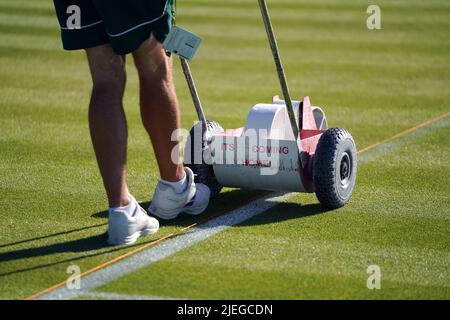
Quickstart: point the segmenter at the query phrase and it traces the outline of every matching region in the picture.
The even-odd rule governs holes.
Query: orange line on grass
[[[220,215],[220,213],[211,217],[204,219],[202,219],[177,231],[141,246],[115,258],[97,266],[86,271],[80,274],[80,278],[88,275],[115,263],[137,253],[157,244],[163,241],[181,234],[185,231],[191,229],[196,226],[202,223],[210,220]],[[435,122],[446,118],[450,116],[450,112],[442,114],[415,126],[399,133],[389,138],[373,144],[358,151],[357,153],[358,155],[368,151],[388,142],[392,141],[406,135],[431,124]],[[61,282],[35,294],[26,298],[25,300],[32,300],[36,298],[54,290],[66,284],[66,280]]]
[[[99,270],[117,262],[126,258],[158,243],[168,239],[176,236],[188,229],[192,228],[203,221],[199,221],[194,223],[179,230],[178,232],[174,232],[168,235],[143,245],[126,253],[106,262],[88,270],[80,274],[80,278],[88,275]],[[38,297],[54,290],[66,284],[66,280],[56,284],[46,289],[26,298],[25,300],[32,300]]]
[[[442,114],[415,126],[399,133],[389,138],[376,143],[362,149],[357,152],[358,155],[368,151],[388,142],[392,141],[406,135],[418,130],[419,129],[429,125],[435,122],[446,118],[450,116],[450,112],[449,112]]]
[[[167,239],[172,238],[181,234],[185,231],[193,228],[198,225],[206,222],[219,216],[224,213],[222,212],[211,216],[200,220],[182,228],[179,230],[170,234],[143,245],[126,253],[106,262],[88,270],[80,274],[80,278],[88,275],[124,259],[157,244]],[[32,300],[39,297],[60,287],[66,284],[66,280],[58,283],[29,297],[25,298],[25,300]],[[254,197],[250,200],[254,200],[258,197]],[[225,213],[228,208],[222,211],[225,211]]]

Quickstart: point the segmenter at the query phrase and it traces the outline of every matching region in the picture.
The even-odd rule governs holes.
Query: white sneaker
[[[108,243],[111,245],[129,245],[135,243],[140,236],[144,236],[156,233],[159,228],[159,224],[158,220],[152,217],[148,216],[147,212],[139,205],[135,199],[131,200],[136,202],[136,208],[132,215],[123,210],[118,210],[110,211],[109,214]]]
[[[173,187],[160,181],[156,188],[149,210],[152,214],[162,219],[168,220],[176,218],[181,212],[184,212],[193,215],[198,215],[205,211],[209,203],[210,195],[210,190],[206,185],[194,182],[194,174],[190,168],[185,167],[187,183],[187,188],[182,193],[176,193]]]

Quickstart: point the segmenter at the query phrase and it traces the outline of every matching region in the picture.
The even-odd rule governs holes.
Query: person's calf
[[[172,74],[171,59],[166,55],[162,45],[153,37],[151,37],[145,42],[133,53],[135,64],[139,74],[140,86],[140,101],[142,122],[151,139],[155,152],[162,179],[172,182],[180,181],[185,176],[182,164],[178,164],[172,157],[173,152],[178,146],[178,142],[172,140],[172,134],[180,128],[180,119],[178,103],[172,78]]]
[[[87,50],[88,59],[92,77],[93,87],[89,110],[89,124],[92,142],[100,171],[107,194],[110,207],[119,207],[124,206],[130,202],[130,198],[125,179],[127,132],[126,120],[122,103],[123,93],[125,88],[126,78],[124,60],[121,56],[115,54],[110,45],[104,45]]]

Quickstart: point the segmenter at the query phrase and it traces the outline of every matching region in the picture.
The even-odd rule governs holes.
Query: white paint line
[[[140,295],[135,295],[121,294],[109,292],[105,292],[83,291],[78,291],[78,298],[79,296],[82,300],[84,296],[85,297],[91,297],[104,299],[121,300],[186,300],[181,298],[167,297],[156,296]]]
[[[160,243],[149,249],[136,254],[126,259],[111,265],[91,274],[81,278],[81,283],[82,291],[69,289],[65,286],[60,287],[38,298],[39,300],[66,299],[73,299],[79,297],[81,292],[89,292],[116,279],[159,261],[164,259],[178,252],[210,237],[230,227],[241,223],[259,214],[260,214],[293,196],[296,193],[275,192],[266,195],[246,205],[231,211],[227,214],[216,218],[205,223],[185,233]]]
[[[112,293],[100,293],[92,292],[95,288],[99,287],[130,273],[166,258],[178,252],[210,237],[224,230],[229,227],[239,224],[271,208],[295,195],[297,193],[273,192],[262,197],[244,206],[234,210],[225,215],[221,216],[203,224],[183,234],[160,243],[129,258],[109,266],[85,277],[81,278],[81,283],[84,291],[70,290],[65,286],[56,289],[38,298],[42,300],[55,299],[72,299],[83,295],[82,293],[102,298],[98,294],[105,295],[102,297],[116,299],[112,296],[123,296],[122,300],[132,295],[123,295]],[[381,155],[392,151],[402,146],[408,141],[421,138],[435,130],[448,126],[449,118],[445,118],[420,129],[408,135],[386,143],[368,151],[358,157],[358,163],[361,164],[371,162]],[[153,296],[140,296],[138,295],[134,298],[143,297],[151,298]]]

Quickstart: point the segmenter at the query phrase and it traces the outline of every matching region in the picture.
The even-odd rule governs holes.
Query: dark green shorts
[[[171,28],[172,20],[172,0],[53,0],[61,29],[62,40],[64,49],[71,50],[85,49],[107,43],[111,44],[117,54],[126,54],[134,51],[153,33],[158,41],[163,42]]]

